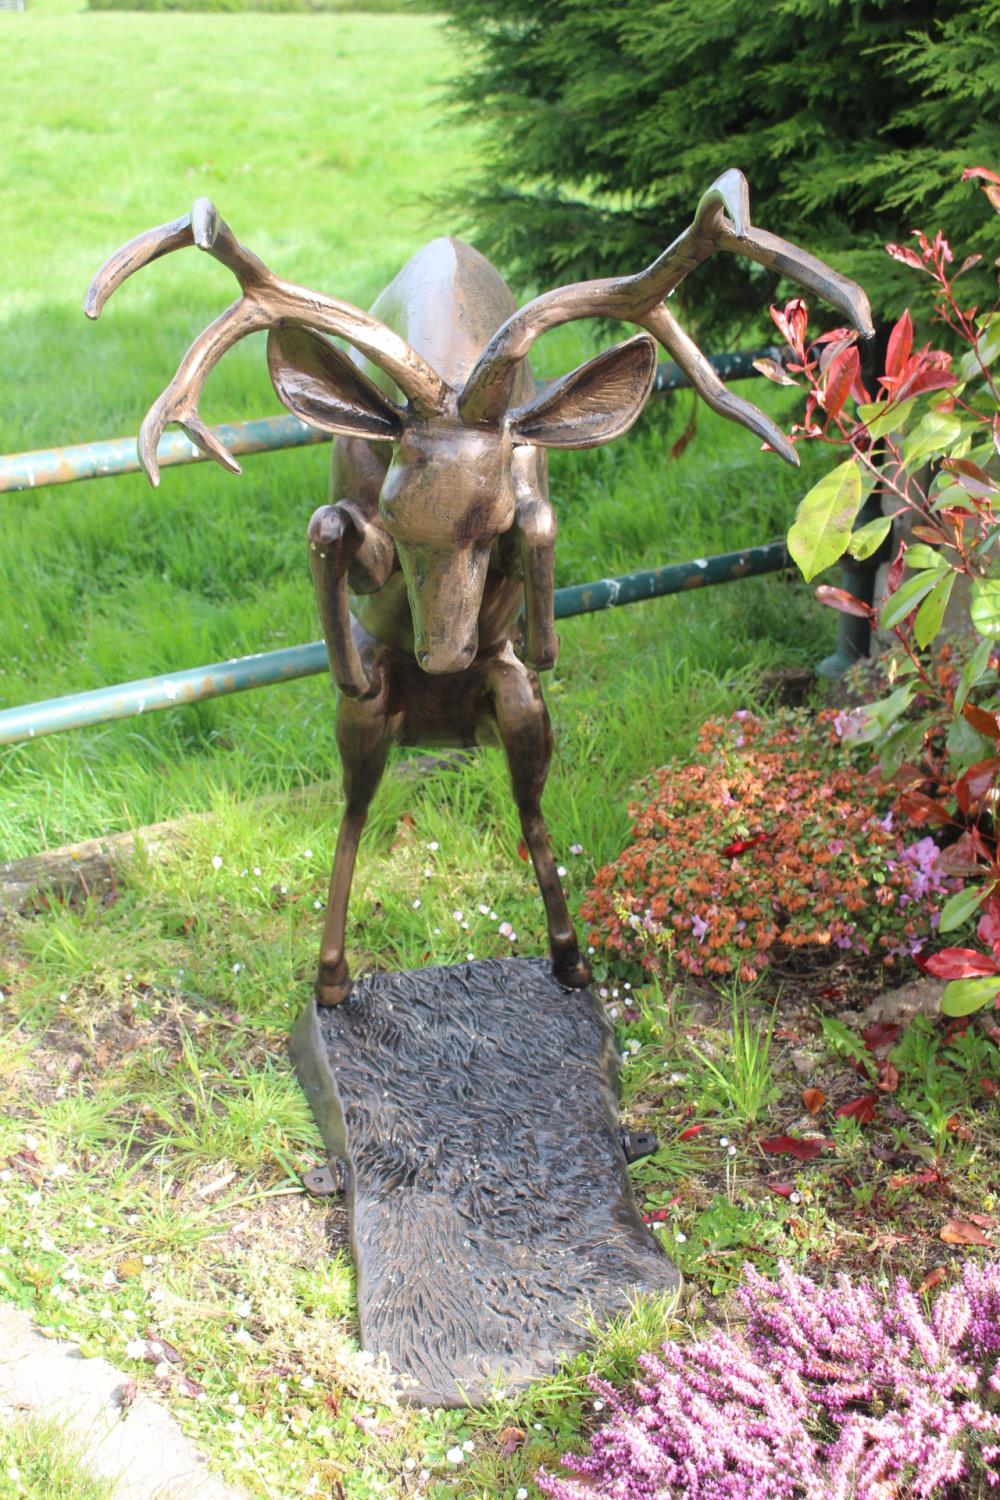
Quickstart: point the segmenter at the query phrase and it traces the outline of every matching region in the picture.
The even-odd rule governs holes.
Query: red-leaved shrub
[[[940,903],[956,883],[937,866],[938,848],[930,837],[905,844],[894,826],[889,800],[850,765],[839,743],[832,714],[787,716],[769,723],[743,710],[727,721],[708,721],[701,730],[696,762],[659,769],[643,783],[641,799],[630,807],[633,840],[615,861],[599,869],[580,909],[597,951],[651,968],[666,953],[692,975],[756,978],[768,963],[795,950],[843,950],[880,958],[887,964],[916,951],[935,926]]]

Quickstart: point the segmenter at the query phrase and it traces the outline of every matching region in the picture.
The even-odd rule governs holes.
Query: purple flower
[[[939,1295],[928,1316],[903,1279],[889,1292],[842,1277],[823,1288],[782,1262],[775,1282],[746,1267],[739,1294],[747,1321],[739,1339],[721,1330],[692,1345],[665,1344],[660,1356],[640,1359],[642,1378],[630,1394],[592,1380],[611,1415],[592,1438],[589,1454],[563,1460],[577,1478],[538,1474],[538,1484],[552,1500],[870,1500],[903,1495],[922,1500],[967,1492],[961,1482],[981,1468],[990,1484],[1000,1483],[1000,1413],[996,1411],[1000,1346],[1000,1265],[966,1262],[961,1282]]]
[[[699,944],[703,943],[709,930],[709,923],[697,913],[692,913],[692,930]]]

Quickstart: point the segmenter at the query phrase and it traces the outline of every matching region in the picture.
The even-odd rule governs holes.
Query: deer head
[[[286,406],[305,421],[329,432],[393,444],[380,502],[381,521],[395,545],[413,613],[417,658],[428,672],[450,672],[467,666],[476,653],[476,629],[491,547],[513,524],[518,469],[527,448],[591,448],[626,432],[641,412],[655,377],[656,340],[667,349],[711,408],[757,433],[789,462],[798,463],[794,449],[767,415],[729,391],[663,303],[685,276],[717,249],[738,251],[791,277],[832,301],[867,335],[872,331],[868,305],[862,290],[792,244],[750,226],[746,180],[731,170],[717,180],[700,201],[692,223],[654,263],[636,275],[574,284],[544,294],[515,313],[494,335],[460,390],[449,384],[410,345],[377,318],[350,305],[281,280],[239,242],[206,199],[198,200],[191,214],[136,237],[107,261],[89,288],[84,310],[95,319],[111,293],[135,270],[174,249],[195,244],[231,269],[243,294],[196,339],[142,425],[138,456],[153,486],[158,483],[157,444],[167,423],[177,422],[202,451],[236,474],[241,467],[199,418],[198,402],[206,376],[226,351],[253,331],[268,330],[268,363],[275,390]],[[556,325],[588,316],[622,320],[646,330],[584,364],[522,405],[512,405],[517,370],[537,337]],[[324,334],[339,336],[390,378],[400,399],[389,396]]]
[[[271,380],[281,401],[300,418],[326,431],[392,443],[392,457],[381,489],[380,521],[393,540],[410,601],[417,661],[430,674],[462,670],[474,659],[478,646],[478,620],[492,544],[513,526],[518,472],[516,449],[523,447],[587,447],[608,442],[631,426],[643,407],[655,376],[656,356],[654,339],[642,333],[588,362],[524,405],[506,406],[493,420],[466,421],[459,410],[460,392],[446,386],[439,408],[424,415],[395,403],[337,347],[308,328],[281,321],[268,336],[268,358]]]

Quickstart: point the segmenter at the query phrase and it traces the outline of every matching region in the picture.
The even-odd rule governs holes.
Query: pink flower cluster
[[[992,1485],[1000,1484],[1000,1265],[966,1263],[962,1281],[938,1296],[929,1314],[902,1279],[889,1294],[842,1276],[824,1288],[781,1263],[776,1282],[745,1266],[739,1297],[747,1320],[739,1337],[721,1331],[690,1345],[671,1344],[640,1362],[644,1378],[630,1395],[596,1379],[592,1383],[612,1415],[593,1436],[589,1455],[563,1459],[577,1478],[540,1473],[537,1482],[550,1500],[852,1500],[886,1500],[891,1497],[933,1500],[969,1493],[962,1482],[979,1473]]]

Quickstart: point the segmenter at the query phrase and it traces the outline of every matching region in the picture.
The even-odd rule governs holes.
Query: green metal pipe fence
[[[323,640],[307,644],[248,656],[0,711],[0,745],[29,740],[55,733],[149,713],[326,672],[327,656]],[[789,568],[790,562],[784,543],[777,543],[556,590],[555,617],[564,618],[701,587],[720,584]]]
[[[9,493],[140,471],[134,436],[0,456],[0,493]],[[330,442],[331,434],[314,429],[290,414],[229,424],[212,428],[232,454],[243,455]],[[711,362],[723,381],[739,380],[757,376],[753,363],[761,357],[778,358],[779,350],[771,346],[755,350],[713,356]],[[172,431],[162,436],[157,451],[160,468],[208,461],[206,457],[182,432]],[[663,363],[658,367],[653,394],[660,394],[690,386],[682,370],[674,363]]]
[[[176,672],[0,710],[0,745],[28,741],[59,732],[141,715],[326,672],[327,660],[324,642],[318,641],[280,650],[250,655]],[[783,541],[572,586],[555,591],[555,614],[559,619],[791,568],[791,562]],[[0,456],[0,493],[10,493],[139,471],[134,437]],[[328,442],[331,438],[288,414],[275,417],[222,425],[213,429],[233,454],[250,454]],[[725,381],[755,376],[754,361],[763,356],[774,358],[777,351],[771,348],[714,356],[711,363]],[[170,432],[161,439],[157,453],[162,467],[206,461],[205,456],[182,433]],[[658,367],[654,393],[684,388],[690,383],[676,364],[664,364]]]

